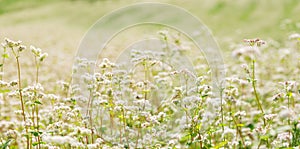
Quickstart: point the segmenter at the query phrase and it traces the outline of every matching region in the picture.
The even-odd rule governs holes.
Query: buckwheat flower
[[[3,95],[4,94],[0,94],[0,108],[3,104],[4,106]]]
[[[68,117],[66,119],[70,120],[75,117],[75,114],[71,112],[67,112],[66,116]]]
[[[235,113],[234,116],[237,117],[242,117],[246,116],[246,112],[244,111],[239,111]]]
[[[278,134],[277,138],[281,141],[285,141],[283,142],[290,141],[292,138],[291,133],[287,132],[283,132],[283,133]]]
[[[5,87],[9,86],[9,83],[8,83],[4,81],[0,80],[0,87]]]
[[[199,92],[203,94],[208,94],[211,90],[212,89],[211,86],[207,85],[202,85],[198,88],[198,92]]]
[[[34,55],[38,57],[41,53],[42,50],[39,48],[37,48],[32,45],[30,45],[30,50]]]
[[[99,148],[98,144],[88,144],[87,147],[89,149],[98,149]]]
[[[33,85],[33,90],[36,91],[44,91],[44,90],[43,86],[39,83]]]
[[[250,46],[243,46],[245,47],[241,47],[233,51],[232,54],[233,57],[241,57],[245,58],[250,57],[248,58],[254,59],[255,55],[259,55],[260,53],[260,52],[259,48],[255,46],[256,47]]]
[[[14,41],[7,38],[5,38],[5,39],[7,46],[11,48],[19,46],[22,42],[23,41],[18,40],[20,41]]]
[[[237,141],[231,141],[227,143],[229,144],[228,145],[232,147],[239,145],[239,142]]]
[[[58,144],[62,145],[71,144],[78,141],[75,140],[75,139],[69,136],[44,136],[43,139],[45,142],[51,143]]]
[[[234,129],[230,129],[232,128],[225,127],[224,131],[222,135],[222,139],[223,138],[226,136],[230,135],[231,136],[235,136],[236,134],[236,130]]]
[[[5,133],[3,134],[8,138],[12,138],[16,139],[18,134],[16,130],[9,130]]]
[[[245,146],[249,146],[252,145],[252,142],[247,140],[246,142],[245,140]]]
[[[108,103],[108,101],[104,99],[102,99],[95,101],[95,104],[98,105],[107,105]]]
[[[68,85],[70,84],[62,80],[56,82],[59,86],[60,84],[60,86],[64,91],[64,89],[68,89],[70,85]],[[75,86],[75,85],[74,84],[74,86]]]
[[[282,143],[282,146],[285,147],[289,147],[290,145],[290,143],[289,142],[286,142]]]
[[[279,114],[279,117],[283,119],[285,119],[292,118],[293,114],[293,111],[289,110],[291,109],[285,108],[281,110]]]
[[[183,42],[180,46],[179,50],[183,52],[186,51],[190,51],[191,50],[191,46],[190,43],[186,42]]]
[[[22,110],[15,110],[14,113],[20,115],[22,115]]]
[[[10,97],[18,97],[19,96],[19,92],[16,90],[9,92],[8,95]]]
[[[221,103],[221,102],[220,98],[212,98],[207,100],[206,99],[206,103],[210,106],[212,106],[212,108],[217,109],[220,107]],[[223,104],[225,104],[224,102]]]
[[[279,51],[278,51],[280,54],[280,59],[288,58],[286,57],[292,54],[291,53],[292,49],[288,48],[282,48],[284,49],[279,49]]]
[[[246,72],[246,73],[250,74],[250,72],[249,68],[247,64],[242,64],[241,66]]]
[[[161,122],[158,121],[158,117],[154,115],[155,116],[151,116],[150,115],[149,120],[152,124],[159,124]]]
[[[151,124],[149,122],[145,122],[141,124],[141,126],[142,128],[146,128],[150,126]]]
[[[277,101],[282,98],[283,98],[283,97],[282,93],[277,93],[279,94],[274,95],[272,98],[273,101]]]
[[[90,73],[85,73],[84,76],[83,74],[81,78],[84,80],[85,83],[90,84],[93,80],[93,75],[89,74]]]
[[[268,120],[273,120],[277,115],[278,114],[266,114],[265,116],[264,114],[264,119],[270,121]]]
[[[201,121],[202,123],[206,123],[212,120],[216,117],[216,114],[213,113],[209,111],[205,111],[202,116],[203,116],[202,120]]]
[[[92,90],[94,87],[94,85],[92,84],[90,84],[86,86],[88,90]]]
[[[296,87],[297,85],[295,81],[286,81],[284,82],[280,82],[278,83],[284,86],[284,88],[285,88],[289,91],[290,91]]]
[[[273,140],[271,144],[271,145],[275,147],[279,145],[278,144],[281,142],[278,140]]]
[[[9,86],[13,87],[14,86],[18,84],[18,81],[16,80],[11,81],[9,82]],[[1,85],[0,84],[0,86],[1,86]]]
[[[171,146],[175,145],[177,142],[178,141],[173,139],[168,141],[168,145]]]
[[[158,149],[159,149],[163,146],[160,144],[155,144],[155,148]]]
[[[46,98],[51,100],[58,101],[60,97],[54,94],[46,94]]]
[[[165,118],[166,117],[166,113],[162,112],[159,112],[158,117],[161,118]]]
[[[253,130],[256,130],[254,131],[261,135],[265,135],[267,132],[267,128],[263,128],[260,126],[257,127]]]
[[[25,50],[26,50],[26,46],[22,45],[20,45],[18,49],[19,52],[21,52]]]
[[[26,121],[24,125],[26,127],[34,126],[33,125],[33,123],[31,119],[26,119]]]
[[[140,81],[141,82],[137,82],[136,85],[137,87],[142,88],[144,87],[144,82]]]
[[[116,67],[116,64],[113,63],[108,60],[110,59],[104,58],[100,64],[99,63],[98,67],[103,69],[108,68],[112,68]]]
[[[144,95],[135,93],[134,95],[135,99],[142,99],[144,97],[142,96]]]
[[[44,61],[45,58],[48,57],[48,53],[43,53],[38,57],[39,61],[42,61],[40,62]]]
[[[83,143],[79,142],[72,142],[71,145],[71,147],[78,148],[85,148],[86,147]]]
[[[1,43],[1,45],[4,49],[5,48],[7,47],[7,43]]]
[[[295,34],[292,34],[289,36],[289,40],[295,40],[293,39],[299,40],[300,38],[300,34],[298,33],[293,33]]]
[[[244,39],[244,42],[247,42],[250,46],[254,46],[255,45],[259,47],[260,46],[266,43],[266,42],[257,38],[255,39]]]
[[[122,109],[122,106],[116,106],[112,109],[114,109],[114,111],[118,111],[118,112],[122,111],[123,107]]]

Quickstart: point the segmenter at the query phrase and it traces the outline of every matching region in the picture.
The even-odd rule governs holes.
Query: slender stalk
[[[39,81],[39,64],[37,60],[37,57],[35,56],[36,72],[36,85]]]
[[[36,115],[36,129],[38,133],[40,133],[39,128],[39,111],[38,104],[36,104],[35,103],[34,108]],[[35,83],[38,84],[39,82],[39,68],[40,64],[37,59],[37,56],[33,56],[35,57],[36,73],[36,78]],[[40,139],[41,141],[40,135],[37,136],[38,146],[37,145],[38,149],[40,149]],[[35,91],[35,97],[37,96],[36,93],[37,94]]]
[[[147,95],[148,89],[147,91],[148,86],[147,88],[148,84],[148,81],[147,83],[148,77],[148,71],[149,69],[146,61],[144,61],[144,74],[145,72],[144,77],[144,97],[145,101],[143,107],[143,111],[145,108],[145,104],[147,99]]]
[[[123,118],[123,122],[124,126],[123,124],[124,133],[126,140],[127,145],[129,148],[129,141],[126,128],[126,124],[125,111],[123,107],[122,112]]]
[[[138,132],[136,142],[135,143],[135,147],[133,148],[137,148],[139,140],[140,134],[140,129],[142,128],[138,128]],[[139,127],[141,127],[140,125]]]
[[[19,59],[19,55],[16,54],[13,48],[12,49],[13,53],[15,57],[17,65],[18,83],[18,90],[21,104],[22,112],[23,120],[25,124],[26,122],[25,110],[24,105],[22,91],[21,76],[21,71]],[[31,148],[30,147],[30,143],[29,136],[26,136],[27,140],[27,149]],[[28,129],[25,125],[26,133],[26,135],[30,135],[28,133]]]
[[[90,90],[89,98],[88,103],[87,111],[86,112],[86,116],[90,117],[89,118],[90,127],[92,127],[90,129],[92,133],[91,136],[91,140],[93,144],[93,136],[94,132],[93,131],[93,127],[92,122],[93,124],[92,119],[92,97],[93,99],[92,94],[92,90]],[[87,129],[87,126],[86,127]]]
[[[221,115],[222,125],[221,123],[222,129],[223,134],[224,132],[224,118],[223,105],[223,98],[222,93],[223,95],[223,89],[221,89],[220,92],[221,108],[220,111],[221,111]]]
[[[39,128],[39,114],[38,116],[39,111],[38,104],[36,107],[36,115],[37,113],[36,119],[37,127],[36,125],[37,129],[37,132],[40,133]],[[38,137],[38,149],[42,148],[40,147],[40,143],[41,139],[39,134]]]
[[[255,60],[252,60],[252,82],[251,80],[252,84],[252,85],[256,101],[259,109],[260,109],[262,115],[263,114],[264,116],[264,111],[260,102],[260,99],[259,99],[256,87],[256,83],[255,72]],[[264,118],[263,117],[264,126],[266,126],[266,123]]]
[[[2,64],[1,68],[0,72],[1,70],[0,80],[3,80],[4,70],[5,56],[4,56],[6,53],[6,48],[4,48],[4,51],[2,57]]]
[[[238,123],[234,116],[231,114],[232,117],[235,125],[236,127],[237,132],[239,135],[240,136],[243,147],[243,148],[247,147],[245,145],[245,143],[242,133],[241,129],[239,129]]]

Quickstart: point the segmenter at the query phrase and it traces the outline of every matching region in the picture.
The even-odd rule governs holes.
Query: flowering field
[[[248,38],[256,34],[229,37],[218,34],[224,59],[225,75],[216,84],[213,76],[214,72],[208,62],[209,57],[197,47],[192,40],[174,30],[163,28],[152,35],[160,41],[155,51],[148,47],[127,47],[125,54],[126,64],[121,63],[117,60],[113,60],[119,53],[109,53],[107,57],[102,57],[95,61],[70,55],[70,47],[56,46],[54,51],[38,48],[33,41],[38,39],[28,35],[18,36],[25,42],[4,37],[0,42],[0,149],[32,148],[41,149],[102,149],[118,148],[131,149],[135,148],[152,149],[176,149],[189,148],[193,149],[224,148],[300,148],[300,54],[300,29],[299,20],[288,20],[284,18],[280,25],[282,35],[276,39],[267,37],[267,34],[262,34],[262,38]],[[36,34],[32,33],[37,36],[46,35],[44,41],[52,41],[42,46],[53,48],[54,43],[66,42],[65,46],[73,42],[68,43],[67,35],[60,35],[56,32],[49,36],[42,32]],[[2,24],[4,35],[25,31],[21,26],[12,26],[8,20],[8,25]],[[127,37],[126,31],[119,40],[112,41],[119,43],[114,46],[110,43],[105,49],[117,49],[122,46]],[[222,7],[222,3],[217,3],[211,11],[220,17],[217,8]],[[74,68],[67,70],[73,62],[56,62],[63,59],[74,60]],[[70,34],[76,39],[79,34],[73,29],[68,28]],[[0,19],[9,20],[5,14]],[[11,11],[11,6],[4,11]]]

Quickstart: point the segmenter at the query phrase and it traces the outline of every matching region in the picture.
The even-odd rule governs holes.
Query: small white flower
[[[300,39],[300,34],[298,33],[293,33],[295,34],[291,34],[289,37],[290,40],[299,39]]]
[[[239,111],[235,113],[234,116],[237,117],[241,117],[246,116],[246,112],[244,111]]]
[[[265,115],[264,116],[265,121],[266,120],[270,120],[275,119],[273,118],[277,116],[277,114],[267,114]]]
[[[287,132],[283,132],[283,133],[278,134],[277,138],[281,141],[288,141],[292,139],[291,133]]]

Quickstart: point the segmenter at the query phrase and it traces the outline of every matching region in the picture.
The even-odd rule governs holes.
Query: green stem
[[[258,107],[260,110],[262,115],[264,115],[264,111],[260,102],[260,100],[257,92],[256,85],[255,70],[255,60],[253,60],[252,63],[252,85],[254,92],[255,97]],[[266,126],[266,123],[264,118],[263,117],[264,126]]]
[[[36,85],[39,81],[39,64],[37,60],[37,57],[35,56],[36,72]]]
[[[4,56],[6,53],[6,48],[4,48],[4,51],[2,57],[2,62],[1,71],[0,80],[3,80],[4,70],[5,56]]]
[[[238,128],[241,126],[238,126],[238,123],[234,116],[231,114],[232,117],[235,125],[236,127],[237,132],[239,135],[240,136],[243,147],[243,148],[247,147],[245,145],[245,143],[242,133],[241,129]]]
[[[12,48],[13,53],[15,57],[17,65],[18,83],[18,90],[21,104],[22,112],[23,120],[25,124],[26,122],[25,110],[24,105],[22,91],[21,76],[21,71],[19,59],[19,55],[15,53],[14,49]],[[29,136],[26,136],[27,140],[27,149],[31,148],[30,147],[30,143]],[[30,135],[28,133],[28,129],[25,125],[26,133],[26,135]]]
[[[220,111],[221,109],[221,111],[222,125],[221,123],[222,129],[223,134],[224,132],[224,119],[223,106],[223,100],[222,96],[223,92],[223,88],[222,90],[221,88],[220,93],[221,107]]]

